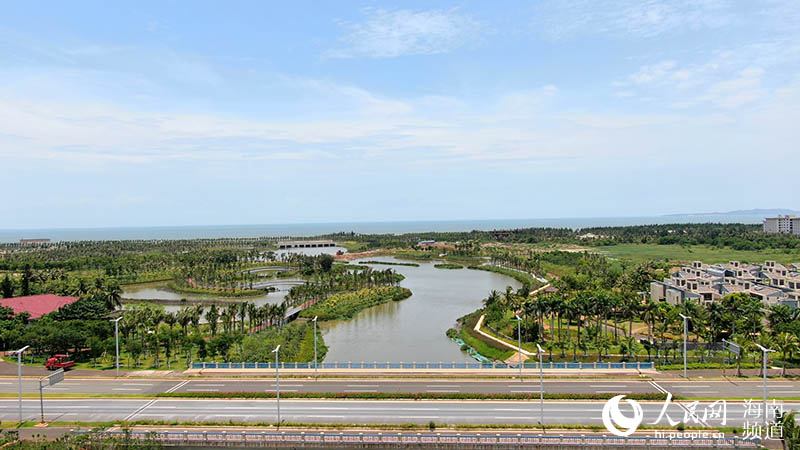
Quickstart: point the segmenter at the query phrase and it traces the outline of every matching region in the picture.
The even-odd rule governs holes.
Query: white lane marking
[[[456,390],[426,390],[426,393],[457,393],[460,391]]]
[[[112,391],[140,391],[144,389],[138,388],[112,388]]]
[[[226,385],[222,384],[195,384],[192,386],[203,387],[223,387]]]
[[[148,402],[127,416],[122,420],[128,421],[134,418],[138,414],[142,412],[150,406],[156,403],[157,399],[153,399]],[[166,391],[166,393],[171,393],[184,386],[190,382],[190,380],[184,380]]]
[[[302,387],[305,385],[297,384],[282,384],[279,386],[284,387]],[[269,386],[276,387],[276,384],[272,384]]]
[[[692,410],[688,409],[682,402],[676,401],[677,405],[690,417],[692,418],[698,423],[707,427],[710,425],[704,420],[699,418],[696,413]],[[654,381],[649,381],[649,384],[655,388],[662,393],[670,395],[672,394],[669,391]]]
[[[684,391],[685,393],[690,394],[713,394],[718,393],[718,391],[710,390],[707,390],[703,391]]]
[[[426,385],[427,388],[458,388],[461,386],[457,385],[447,384],[449,385]]]
[[[185,391],[190,392],[219,392],[219,390],[217,389],[188,389]]]
[[[351,408],[341,407],[312,407],[309,409],[316,410],[347,410]]]
[[[438,416],[397,416],[397,418],[402,419],[437,419],[440,417]]]
[[[685,388],[707,388],[712,387],[709,385],[704,385],[686,384],[682,385],[674,384],[670,386],[672,387]]]
[[[590,385],[590,387],[597,388],[627,388],[630,386],[624,385]]]
[[[532,410],[524,410],[512,408],[494,408],[491,410],[496,411],[516,412],[521,412],[530,411]]]
[[[539,393],[542,391],[538,390],[512,390],[511,393]]]
[[[153,406],[149,409],[175,409],[178,407],[176,406]]]
[[[3,382],[0,382],[0,385],[11,385],[16,383]]]
[[[123,386],[153,386],[153,384],[147,384],[141,383],[143,384],[135,383],[123,383]]]
[[[315,418],[342,418],[342,419],[346,416],[338,415],[308,415],[304,417]]]
[[[298,390],[294,389],[283,389],[281,386],[280,392],[298,392]],[[275,389],[268,389],[263,392],[274,392],[277,390]]]
[[[525,419],[530,420],[530,418],[523,416],[494,416],[495,419],[504,420],[516,420]]]
[[[633,391],[622,391],[618,390],[610,391],[601,391],[599,390],[595,392],[601,394],[610,394],[614,393],[621,394],[628,394],[632,392]]]
[[[437,411],[440,409],[438,408],[400,408],[400,410],[409,411]]]
[[[800,390],[771,390],[768,392],[773,393],[778,393],[785,394],[783,393],[793,394],[798,394],[796,395],[800,396]]]
[[[224,407],[221,409],[230,410],[261,410],[265,409],[262,407],[238,407],[235,406],[231,407]]]
[[[376,388],[379,386],[377,385],[349,385],[349,384],[345,386],[347,387],[354,388]]]
[[[186,380],[180,383],[179,383],[168,390],[167,389],[166,393],[170,393],[174,392],[180,388],[184,386],[190,382],[190,380]]]

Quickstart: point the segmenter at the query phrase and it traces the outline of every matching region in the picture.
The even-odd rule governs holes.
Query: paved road
[[[539,403],[535,401],[498,402],[492,401],[455,402],[451,401],[348,401],[326,400],[281,400],[281,419],[290,422],[340,423],[425,423],[429,422],[463,424],[537,424],[540,416]],[[45,399],[45,420],[80,421],[142,420],[216,422],[274,422],[276,418],[276,400],[224,400],[164,399],[158,400],[110,398],[106,399]],[[544,402],[545,424],[571,424],[602,425],[601,413],[604,402]],[[695,424],[679,404],[670,402],[665,416],[658,420],[663,406],[661,402],[640,402],[644,413],[643,423],[668,425],[667,416],[675,423],[682,420],[691,425]],[[745,418],[746,404],[727,402],[727,426],[742,426],[746,420],[757,421],[757,417]],[[17,399],[0,399],[0,420],[8,421],[17,420]],[[23,401],[23,420],[39,420],[39,400],[29,399]],[[784,409],[800,410],[800,402],[784,403]],[[633,416],[631,408],[623,402],[622,413]],[[706,420],[704,424],[711,426],[722,426],[719,420]],[[702,401],[695,410],[699,413],[710,403]]]
[[[393,393],[513,393],[538,394],[541,388],[537,379],[531,379],[523,382],[506,380],[386,380],[382,379],[346,380],[321,379],[316,381],[303,379],[284,379],[281,384],[281,392],[337,392],[360,393],[388,392]],[[119,379],[97,379],[73,378],[68,375],[64,381],[54,386],[45,388],[45,392],[64,394],[74,393],[87,394],[130,394],[151,395],[163,392],[255,392],[276,390],[274,380],[266,379],[253,380],[241,379],[206,379],[192,380],[123,378]],[[748,398],[762,398],[762,381],[723,381],[660,381],[656,382],[640,381],[589,380],[561,381],[549,380],[544,383],[546,393],[592,393],[609,395],[639,393],[655,393],[665,390],[679,396],[712,398],[725,397]],[[800,381],[768,380],[770,398],[800,397]],[[13,378],[0,378],[0,392],[17,393],[17,380]],[[34,379],[23,379],[23,392],[38,392],[38,381]]]

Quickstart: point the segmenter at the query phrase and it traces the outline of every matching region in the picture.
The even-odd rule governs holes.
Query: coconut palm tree
[[[217,329],[219,318],[219,311],[216,304],[212,304],[206,313],[205,318],[209,326],[211,332],[211,336],[215,337]]]
[[[775,338],[775,344],[781,352],[783,364],[782,365],[782,371],[781,376],[785,378],[786,370],[786,365],[788,360],[792,359],[794,351],[798,349],[798,344],[800,341],[794,334],[785,332],[778,334]]]

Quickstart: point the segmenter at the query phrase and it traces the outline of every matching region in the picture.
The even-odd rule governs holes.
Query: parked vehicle
[[[65,371],[75,366],[75,362],[69,359],[69,356],[65,354],[57,354],[46,361],[45,365],[48,370],[55,370],[63,368]]]

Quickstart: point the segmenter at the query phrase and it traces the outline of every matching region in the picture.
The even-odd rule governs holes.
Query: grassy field
[[[620,244],[618,245],[597,247],[592,250],[614,258],[628,259],[638,262],[653,260],[673,262],[689,262],[697,260],[709,263],[721,263],[733,260],[751,263],[762,263],[766,260],[773,260],[783,263],[800,262],[800,250],[777,250],[743,251],[726,248],[716,248],[698,245],[692,246],[645,244]]]

